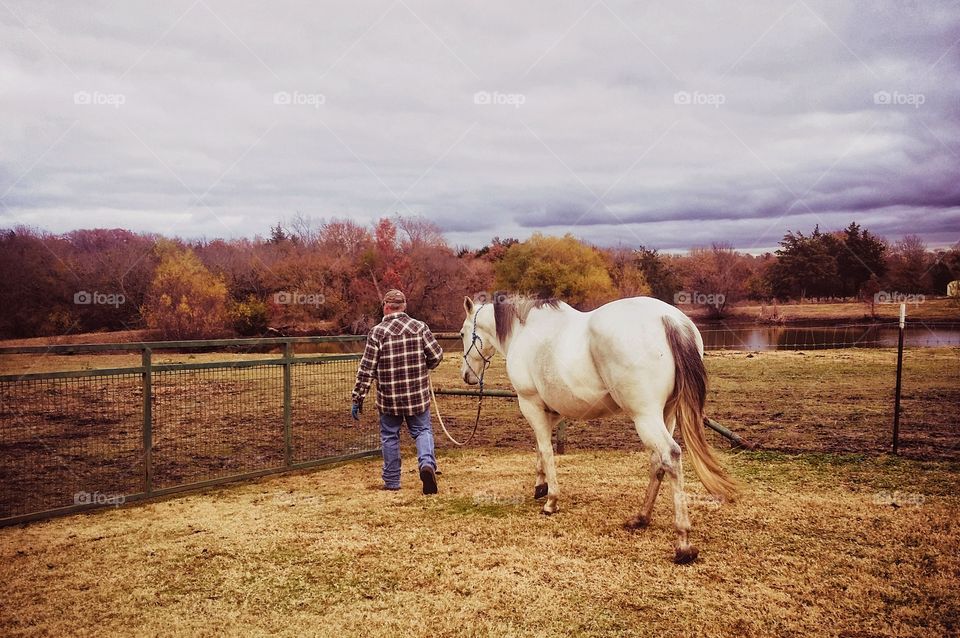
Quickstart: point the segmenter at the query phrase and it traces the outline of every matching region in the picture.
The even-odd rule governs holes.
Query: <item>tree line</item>
[[[344,333],[365,333],[379,318],[380,298],[390,287],[406,291],[409,312],[439,329],[459,326],[463,295],[502,288],[542,296],[557,296],[584,310],[618,297],[650,295],[667,301],[705,305],[707,313],[719,317],[740,300],[858,298],[883,290],[905,293],[943,294],[949,281],[960,278],[960,246],[933,252],[915,235],[892,244],[854,223],[840,231],[787,232],[776,251],[760,255],[744,254],[725,244],[694,248],[684,255],[665,254],[651,248],[596,247],[569,235],[560,237],[535,234],[525,241],[496,238],[479,250],[450,246],[437,226],[423,218],[394,216],[367,226],[345,218],[318,222],[299,216],[289,222],[276,224],[265,238],[191,241],[117,229],[78,230],[58,235],[22,226],[0,231],[0,266],[6,280],[0,290],[0,337],[9,338],[148,328],[175,339],[236,335]]]

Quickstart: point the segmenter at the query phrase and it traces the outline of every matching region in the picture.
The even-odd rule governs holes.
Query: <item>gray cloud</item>
[[[525,237],[534,231],[574,234],[599,243],[640,243],[675,250],[720,239],[748,250],[773,246],[786,230],[845,226],[851,219],[893,238],[916,231],[938,246],[960,240],[957,167],[960,163],[960,10],[954,2],[779,2],[713,6],[690,2],[645,6],[611,0],[595,4],[493,3],[480,8],[412,2],[347,5],[176,0],[170,3],[74,6],[20,1],[0,6],[0,118],[0,225],[27,223],[58,231],[100,225],[189,236],[250,236],[297,212],[317,218],[347,216],[363,222],[394,213],[423,215],[437,222],[455,243],[479,246],[494,235]]]

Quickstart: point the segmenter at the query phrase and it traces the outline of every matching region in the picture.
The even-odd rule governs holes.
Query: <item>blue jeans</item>
[[[401,466],[399,435],[404,419],[415,442],[420,470],[426,465],[436,470],[436,462],[434,452],[434,441],[429,408],[419,415],[402,415],[380,414],[380,435],[383,459],[383,477],[384,485],[389,488],[396,488],[400,486]]]

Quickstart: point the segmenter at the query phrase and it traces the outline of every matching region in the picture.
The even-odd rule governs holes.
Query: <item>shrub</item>
[[[223,280],[211,274],[190,249],[183,249],[169,241],[156,244],[160,259],[142,311],[148,327],[159,330],[166,339],[191,339],[208,337],[223,334],[227,321],[227,289]]]

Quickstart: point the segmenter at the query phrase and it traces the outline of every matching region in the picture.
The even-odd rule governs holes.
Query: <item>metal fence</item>
[[[379,437],[371,416],[366,415],[358,425],[346,412],[359,354],[295,355],[296,345],[365,340],[360,336],[194,341],[0,348],[0,355],[52,355],[126,353],[128,357],[140,353],[139,365],[115,368],[0,375],[0,525],[59,515],[253,477],[379,453]],[[239,349],[251,358],[167,363],[157,352]]]
[[[358,425],[346,413],[359,354],[342,350],[359,350],[365,336],[346,336],[0,348],[0,355],[127,354],[123,367],[0,375],[0,526],[379,453],[375,410],[367,410]],[[898,356],[895,324],[864,324],[823,328],[765,328],[703,330],[711,389],[707,410],[712,417],[762,448],[803,452],[882,452],[890,450],[892,422],[900,415],[900,452],[911,457],[960,460],[960,348],[956,348],[956,325],[939,327],[953,335],[945,342],[937,327],[908,334],[902,353],[902,406],[894,409]],[[528,445],[530,433],[508,397],[509,385],[489,386],[502,398],[484,406],[484,423],[473,445]],[[573,425],[569,438],[574,448],[637,447],[632,429],[599,423]],[[476,413],[475,396],[439,390],[446,421],[465,437]],[[205,350],[244,356],[233,360],[192,361],[189,353]],[[296,350],[341,349],[337,354],[294,354]],[[440,339],[455,339],[449,351],[458,352],[459,335],[436,333]],[[743,392],[742,387],[757,388],[759,379],[763,392]]]

